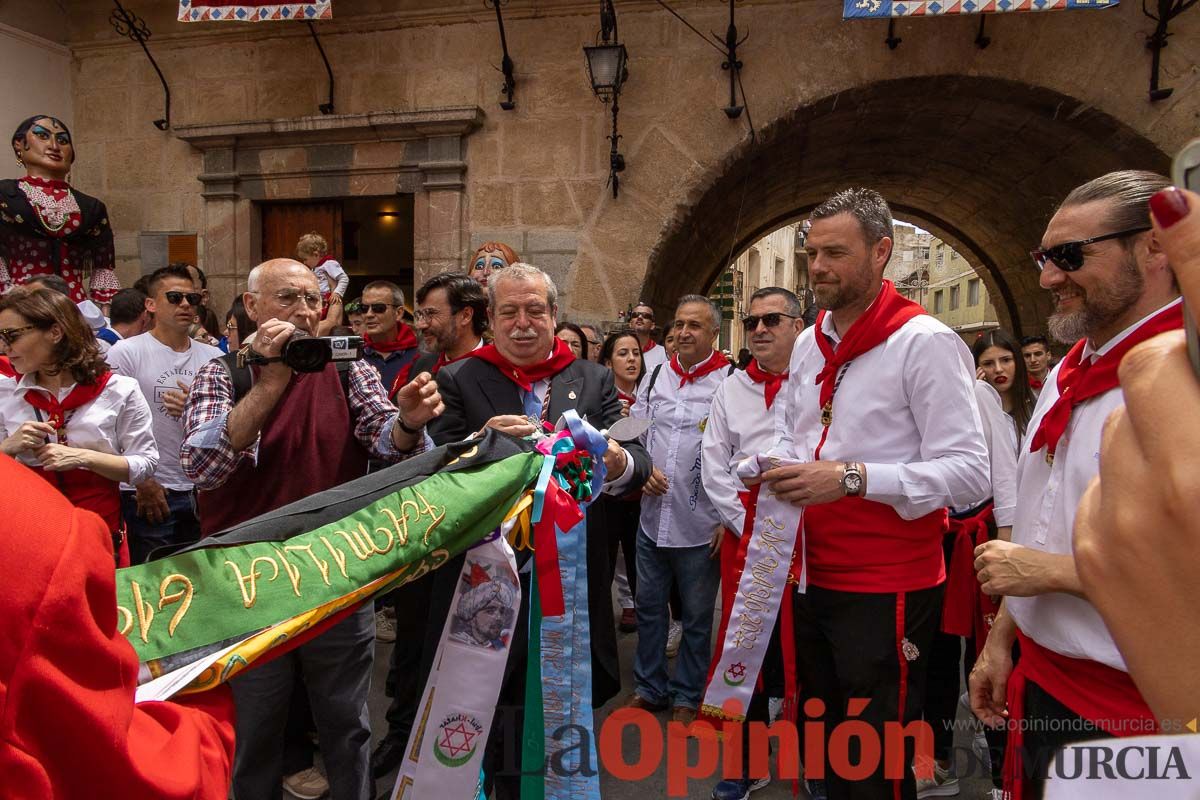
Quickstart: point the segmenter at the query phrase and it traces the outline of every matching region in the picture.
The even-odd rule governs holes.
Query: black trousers
[[[934,736],[934,755],[936,759],[945,760],[950,758],[954,739],[954,724],[957,714],[961,682],[965,680],[973,663],[974,645],[968,642],[969,650],[964,654],[962,637],[943,632],[939,629],[935,632],[927,668],[925,718],[932,728]],[[947,534],[942,542],[947,571],[953,546],[954,534]]]
[[[636,599],[636,537],[639,523],[640,503],[635,500],[626,500],[609,496],[601,496],[589,510],[589,515],[600,514],[603,528],[607,534],[609,574],[615,574],[616,561],[619,548],[623,548],[625,568],[631,593]]]
[[[1073,712],[1032,681],[1027,681],[1025,697],[1025,725],[1022,757],[1025,769],[1034,771],[1034,775],[1028,796],[1032,800],[1041,800],[1044,792],[1047,771],[1059,749],[1069,744],[1107,738],[1111,735]]]
[[[943,590],[941,586],[903,593],[868,593],[839,591],[809,586],[807,592],[795,596],[795,624],[798,673],[805,696],[821,700],[826,708],[823,717],[825,777],[830,800],[894,800],[897,783],[885,777],[885,723],[907,723],[921,718],[925,695],[926,672],[933,637],[939,626]],[[848,720],[866,722],[878,737],[880,760],[875,770],[861,779],[850,780],[831,769],[831,740],[841,749],[834,761],[856,765],[862,763],[863,749],[858,738],[834,734],[838,725]],[[906,800],[916,799],[914,776],[909,768],[916,748],[911,738],[905,740],[903,778],[899,780],[900,796]],[[848,713],[853,702],[856,709],[864,700],[867,706],[852,716]],[[805,764],[807,773],[812,776],[812,765]],[[810,724],[818,717],[804,717]]]

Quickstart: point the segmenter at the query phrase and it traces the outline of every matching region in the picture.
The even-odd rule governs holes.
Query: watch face
[[[844,482],[845,488],[848,494],[858,494],[861,489],[862,484],[862,480],[861,476],[855,473],[847,473],[844,478]]]

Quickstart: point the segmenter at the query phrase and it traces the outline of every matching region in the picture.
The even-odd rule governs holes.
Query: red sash
[[[746,374],[756,383],[763,384],[766,409],[771,409],[774,400],[788,376],[787,370],[778,374],[768,372],[761,367],[756,359],[752,359],[746,367]]]
[[[989,520],[993,519],[993,503],[989,502],[976,514],[967,518],[949,518],[949,534],[954,536],[944,597],[941,630],[948,634],[974,638],[977,657],[981,651],[997,611],[997,605],[990,597],[983,593],[974,569],[974,548],[989,540]]]
[[[1008,723],[1008,743],[1004,766],[1004,788],[1012,800],[1022,800],[1031,789],[1032,780],[1025,776],[1022,759],[1025,714],[1024,705],[1028,680],[1032,681],[1069,709],[1114,736],[1123,737],[1147,734],[1158,729],[1157,720],[1127,672],[1091,660],[1071,658],[1039,645],[1018,630],[1017,639],[1020,649],[1020,659],[1009,678],[1007,687]]]
[[[549,358],[532,365],[520,366],[514,365],[492,344],[471,351],[470,356],[479,358],[499,368],[502,373],[527,392],[532,390],[533,383],[553,377],[575,360],[575,356],[566,343],[555,336],[552,353]]]
[[[729,366],[728,360],[720,353],[714,350],[706,360],[698,365],[690,372],[685,371],[680,363],[678,354],[673,355],[669,361],[670,367],[674,373],[680,377],[679,389],[687,384],[695,381],[711,373]]]
[[[1148,319],[1108,352],[1094,360],[1082,361],[1086,340],[1081,340],[1074,345],[1060,365],[1057,377],[1057,385],[1060,395],[1043,417],[1031,441],[1030,452],[1036,452],[1046,447],[1048,459],[1052,459],[1059,441],[1065,432],[1075,406],[1119,386],[1118,367],[1124,356],[1135,346],[1157,335],[1183,326],[1182,303],[1176,302]]]

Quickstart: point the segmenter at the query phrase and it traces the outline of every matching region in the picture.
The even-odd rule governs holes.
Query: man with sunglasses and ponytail
[[[663,346],[655,342],[653,335],[655,324],[655,317],[653,308],[647,303],[640,302],[634,306],[629,318],[629,326],[637,334],[645,366],[645,374],[649,374],[658,366],[666,362],[669,357]],[[668,330],[664,327],[664,334]]]
[[[883,759],[870,774],[849,776],[832,769],[829,762],[845,764],[846,752],[831,753],[830,739],[843,721],[866,722],[883,742],[901,727],[921,718],[929,652],[939,623],[945,573],[942,543],[947,523],[946,507],[974,506],[991,495],[988,455],[975,395],[974,361],[962,338],[897,292],[882,276],[893,249],[893,226],[889,206],[877,191],[854,188],[837,193],[813,210],[806,245],[816,303],[822,309],[815,325],[797,338],[788,369],[786,412],[779,453],[795,460],[762,472],[761,504],[766,492],[801,509],[794,616],[797,673],[806,698],[805,711],[824,722],[825,765],[805,763],[809,777],[822,765],[830,800],[915,798],[913,737],[905,737],[904,770],[898,775],[894,759]],[[932,750],[924,754],[924,769],[932,771]]]
[[[1128,674],[1125,661],[1097,610],[1084,596],[1073,553],[1072,534],[1080,498],[1099,470],[1098,453],[1107,418],[1124,402],[1116,371],[1121,360],[1136,344],[1183,325],[1182,303],[1173,270],[1150,227],[1151,196],[1170,185],[1165,177],[1151,172],[1119,171],[1095,179],[1073,190],[1055,213],[1032,257],[1041,274],[1040,285],[1052,293],[1055,309],[1047,324],[1052,337],[1073,348],[1047,376],[1018,458],[1017,503],[1011,542],[991,541],[976,549],[976,572],[986,594],[1006,596],[970,678],[971,708],[985,724],[1005,724],[1009,731],[1004,787],[1017,800],[1042,797],[1047,766],[1058,748],[1070,742],[1157,732],[1158,722]],[[1015,641],[1020,656],[1014,670],[1012,656]]]
[[[138,564],[147,561],[155,549],[178,547],[200,539],[200,525],[195,510],[193,483],[183,473],[179,459],[184,430],[180,419],[189,387],[197,371],[210,360],[224,354],[217,348],[193,340],[188,331],[202,302],[202,295],[186,265],[175,264],[158,269],[149,276],[146,309],[153,315],[154,325],[148,332],[116,342],[106,357],[114,371],[136,379],[151,408],[154,437],[161,454],[154,475],[136,486],[122,485],[122,513],[129,532],[131,563]]]

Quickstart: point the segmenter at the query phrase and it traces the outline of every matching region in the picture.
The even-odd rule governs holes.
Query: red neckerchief
[[[642,351],[643,356],[650,351],[659,346],[652,338],[648,338],[648,344]]]
[[[336,262],[336,259],[329,255],[324,255],[320,260],[314,268],[315,269],[319,268],[328,262]]]
[[[410,327],[400,322],[397,329],[397,335],[394,340],[383,342],[373,341],[369,334],[364,334],[364,345],[379,353],[388,353],[400,351],[417,347],[418,343],[415,335]]]
[[[617,388],[617,392],[619,400],[623,400],[631,406],[636,402],[636,396],[627,394],[621,390]]]
[[[7,356],[0,356],[0,375],[16,378],[19,378],[19,375],[13,367]]]
[[[768,372],[760,367],[756,359],[752,359],[746,367],[746,373],[754,382],[764,384],[764,396],[766,404],[766,408],[770,409],[776,396],[780,390],[783,382],[789,376],[787,371],[777,374]]]
[[[680,378],[679,388],[683,388],[684,386],[720,369],[728,367],[728,362],[719,352],[714,350],[706,360],[695,367],[693,371],[688,372],[683,369],[680,363],[678,354],[673,355],[669,362],[671,368]]]
[[[46,179],[29,175],[21,177],[20,181],[40,187],[46,194],[56,200],[62,200],[70,190],[70,184],[65,181],[50,179]]]
[[[1042,389],[1044,385],[1044,381],[1036,378],[1029,374],[1028,378],[1028,382],[1031,389],[1038,390]]]
[[[842,367],[885,341],[911,319],[927,313],[921,306],[903,297],[896,291],[892,282],[884,280],[879,294],[865,312],[851,325],[835,351],[833,345],[822,326],[828,311],[822,310],[818,315],[814,332],[817,344],[825,359],[825,364],[816,377],[816,384],[821,386],[819,398],[822,409],[829,410],[832,402],[836,378]]]
[[[575,355],[564,341],[555,337],[553,350],[548,358],[535,364],[526,366],[516,366],[500,353],[493,343],[469,352],[470,356],[479,358],[495,366],[508,378],[512,380],[525,391],[532,391],[533,384],[552,377],[560,372],[575,360]]]
[[[55,428],[60,433],[65,426],[65,414],[93,400],[101,394],[111,377],[112,372],[105,372],[92,384],[77,384],[61,402],[51,393],[32,388],[24,393],[25,402],[47,414],[47,419]]]
[[[1031,441],[1030,452],[1036,452],[1045,447],[1047,451],[1047,460],[1052,460],[1058,443],[1069,423],[1074,407],[1119,386],[1118,367],[1123,357],[1135,346],[1161,333],[1181,328],[1183,324],[1182,304],[1177,302],[1144,322],[1108,352],[1094,360],[1083,361],[1083,352],[1087,339],[1082,339],[1073,346],[1060,366],[1056,382],[1060,395],[1043,417]]]

